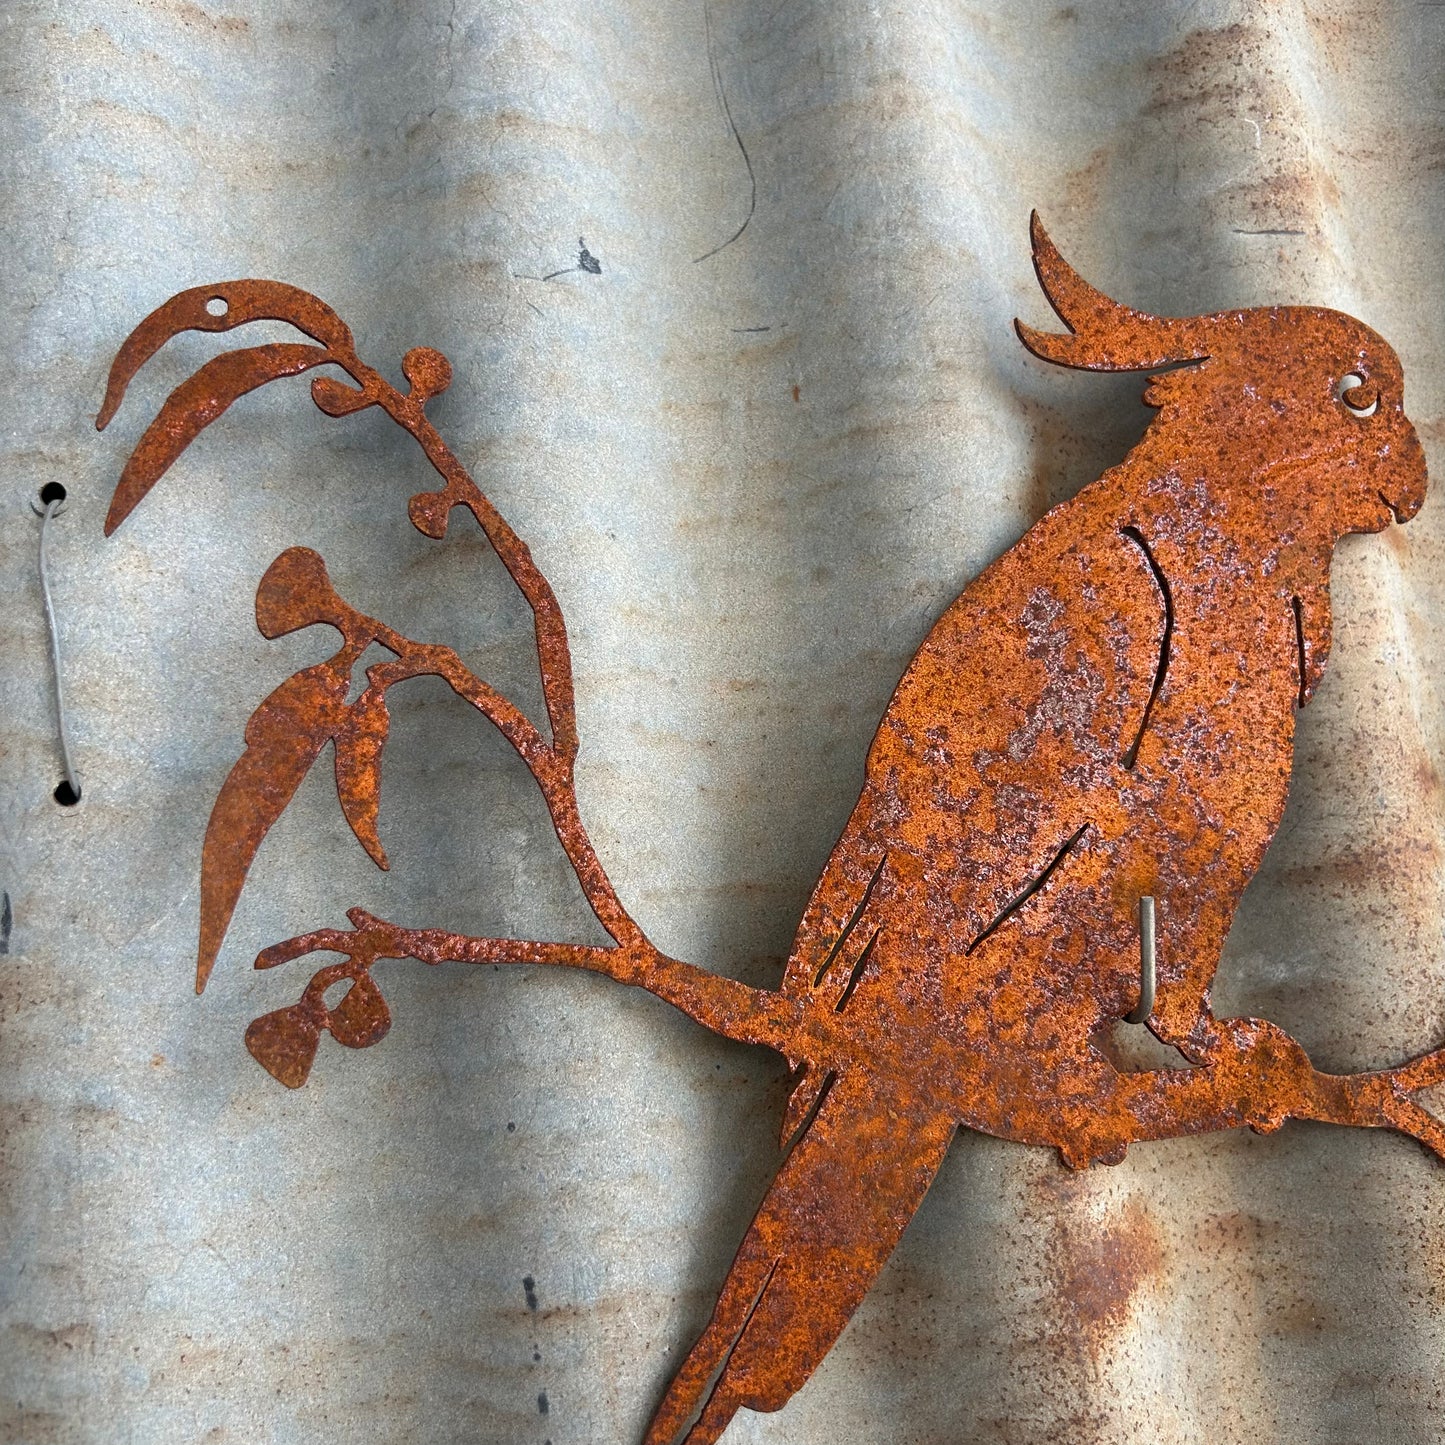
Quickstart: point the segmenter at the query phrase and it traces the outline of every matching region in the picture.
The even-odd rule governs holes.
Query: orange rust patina
[[[127,462],[106,525],[112,532],[202,428],[240,395],[274,378],[332,364],[351,380],[313,379],[315,403],[333,417],[378,405],[418,440],[444,485],[410,500],[412,525],[441,539],[454,506],[473,514],[532,608],[549,724],[546,736],[447,648],[410,641],[344,603],[315,552],[292,547],[268,568],[257,593],[257,624],[269,638],[321,620],[343,635],[338,653],[282,683],[258,708],[210,820],[203,853],[198,989],[205,984],[256,848],[329,740],[344,818],[380,867],[377,808],[391,686],[435,673],[500,729],[535,778],[581,886],[614,946],[518,941],[398,927],[353,908],[350,930],[322,929],[265,949],[255,964],[266,969],[320,950],[343,956],[316,974],[298,1003],[255,1021],[245,1041],[262,1066],[292,1088],[304,1083],[323,1030],[351,1048],[377,1042],[391,1020],[370,968],[382,958],[585,967],[657,994],[718,1034],[782,1052],[796,1068],[781,1169],[743,1240],[709,1324],[665,1394],[645,1438],[649,1445],[714,1442],[738,1409],[778,1410],[818,1366],[891,1252],[960,1125],[1056,1150],[1070,1168],[1120,1160],[1130,1143],[1241,1126],[1270,1132],[1292,1117],[1401,1130],[1445,1158],[1445,1127],[1411,1096],[1445,1077],[1445,1049],[1387,1071],[1341,1076],[1318,1073],[1296,1041],[1265,1020],[1214,1017],[1209,990],[1234,910],[1278,825],[1285,803],[1296,713],[1318,686],[1330,644],[1329,563],[1337,539],[1412,518],[1425,497],[1424,454],[1403,409],[1401,364],[1384,340],[1350,316],[1317,308],[1261,308],[1179,320],[1146,315],[1109,301],[1070,270],[1034,218],[1035,267],[1068,335],[1017,327],[1026,346],[1044,360],[1094,370],[1155,371],[1144,397],[1159,413],[1127,459],[1046,517],[964,591],[935,626],[904,674],[869,753],[865,790],[809,901],[779,990],[757,990],[662,955],[627,914],[599,862],[578,814],[573,771],[577,745],[569,648],[557,600],[526,549],[437,435],[424,405],[451,380],[446,359],[426,347],[406,354],[407,395],[358,360],[348,328],[314,296],[274,282],[240,281],[182,292],[142,322],[116,358],[98,425],[111,420],[136,369],[179,330],[225,331],[256,318],[288,320],[316,343],[258,346],[217,357],[174,392]],[[1192,1066],[1121,1072],[1098,1045],[1102,1033],[1139,1003],[1136,916],[1142,895],[1159,900],[1158,990],[1148,1027]],[[393,652],[348,704],[351,670],[373,640]],[[326,988],[350,978],[350,992],[328,1009]]]

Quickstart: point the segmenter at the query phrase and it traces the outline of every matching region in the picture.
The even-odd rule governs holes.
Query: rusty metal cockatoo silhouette
[[[1425,457],[1403,408],[1401,363],[1383,339],[1347,314],[1311,307],[1265,307],[1190,318],[1158,318],[1112,302],[1069,268],[1035,217],[1031,233],[1037,275],[1068,333],[1017,330],[1041,359],[1086,370],[1151,372],[1144,398],[1158,413],[1124,461],[1045,516],[950,605],[906,668],[868,754],[865,787],[808,903],[778,990],[757,990],[661,954],[622,906],[581,823],[573,779],[578,745],[567,635],[556,597],[521,542],[433,429],[424,407],[452,378],[444,356],[426,347],[405,355],[406,394],[358,359],[349,329],[316,297],[277,282],[234,281],[182,292],[141,322],[116,357],[98,425],[111,421],[136,370],[175,333],[282,319],[311,339],[227,351],[175,389],[127,462],[105,525],[110,534],[202,429],[242,394],[276,378],[330,364],[346,376],[313,378],[312,398],[331,417],[379,406],[418,441],[443,484],[410,500],[412,525],[440,540],[456,506],[472,512],[532,609],[549,725],[545,734],[446,647],[411,641],[341,600],[315,551],[288,548],[261,578],[255,614],[268,638],[320,621],[342,634],[340,650],[276,688],[249,720],[245,750],[221,789],[203,842],[198,990],[205,984],[256,849],[328,741],[345,821],[381,868],[378,802],[391,687],[433,673],[493,723],[533,774],[588,901],[613,942],[607,947],[464,936],[395,926],[355,907],[349,929],[321,929],[263,950],[259,969],[324,951],[342,958],[317,972],[298,1003],[253,1022],[245,1039],[256,1059],[286,1086],[304,1083],[323,1030],[352,1048],[377,1042],[391,1022],[371,969],[379,959],[561,965],[592,970],[655,993],[718,1034],[785,1054],[795,1071],[781,1167],[740,1246],[710,1321],[664,1394],[645,1445],[715,1442],[738,1409],[779,1410],[822,1360],[888,1258],[960,1126],[1056,1150],[1069,1168],[1119,1161],[1130,1143],[1243,1126],[1270,1132],[1292,1117],[1399,1130],[1445,1158],[1445,1127],[1412,1096],[1445,1078],[1445,1049],[1378,1073],[1324,1075],[1285,1032],[1262,1019],[1214,1017],[1209,990],[1233,914],[1285,808],[1296,715],[1320,682],[1330,644],[1329,566],[1337,539],[1411,519],[1425,499]],[[1138,905],[1158,899],[1157,990],[1147,1024],[1189,1067],[1124,1071],[1100,1045],[1101,1032],[1140,1004]],[[392,652],[348,703],[352,669],[372,641]],[[344,979],[351,988],[334,1008],[323,994]]]

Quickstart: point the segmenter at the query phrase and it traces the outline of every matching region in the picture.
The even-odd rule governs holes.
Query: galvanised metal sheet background
[[[365,1054],[325,1047],[306,1091],[282,1092],[241,1048],[247,1020],[293,999],[304,978],[250,972],[254,950],[362,904],[398,921],[587,939],[587,915],[525,772],[436,679],[413,683],[388,752],[381,827],[394,871],[377,874],[344,828],[323,762],[263,848],[205,1000],[191,995],[200,836],[253,706],[326,644],[306,634],[264,644],[250,617],[255,581],[286,544],[317,547],[346,597],[411,635],[445,641],[535,709],[525,614],[473,529],[434,545],[404,520],[425,463],[377,413],[334,423],[281,384],[234,407],[107,544],[99,528],[120,462],[164,394],[216,346],[195,336],[167,348],[104,437],[89,430],[111,352],[138,317],[181,286],[248,274],[292,280],[331,301],[390,375],[410,344],[438,345],[457,367],[437,420],[546,569],[569,616],[578,670],[585,816],[621,894],[659,946],[755,983],[774,982],[805,896],[855,797],[870,733],[906,659],[945,602],[1048,507],[1115,461],[1143,428],[1138,379],[1068,376],[1026,358],[1009,320],[1046,317],[1026,253],[1031,205],[1086,276],[1126,301],[1175,314],[1280,300],[1340,305],[1395,342],[1436,474],[1445,469],[1445,8],[1411,3],[986,4],[787,0],[356,4],[12,0],[0,16],[5,639],[3,870],[14,921],[1,967],[4,1118],[0,1439],[9,1442],[633,1441],[706,1312],[777,1158],[782,1062],[708,1037],[652,1000],[590,977],[388,965],[393,1034]],[[818,1374],[780,1416],[738,1416],[727,1442],[1427,1442],[1445,1433],[1445,1172],[1404,1139],[1293,1124],[1275,1138],[1233,1134],[1133,1149],[1125,1164],[1070,1177],[1045,1153],[963,1135],[880,1282]],[[1334,571],[1338,634],[1329,676],[1301,722],[1292,808],[1232,934],[1216,1003],[1276,1018],[1333,1069],[1389,1064],[1445,1036],[1441,671],[1445,656],[1445,499],[1405,528],[1343,544]],[[30,498],[56,479],[72,490],[54,535],[54,577],[84,802],[61,810]],[[602,268],[535,280],[575,262],[581,237]]]

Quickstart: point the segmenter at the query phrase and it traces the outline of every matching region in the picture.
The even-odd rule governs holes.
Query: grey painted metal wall
[[[1435,472],[1445,471],[1445,8],[1407,3],[984,4],[785,0],[356,4],[13,0],[0,15],[4,526],[4,877],[14,921],[1,969],[0,1441],[34,1442],[632,1441],[697,1329],[777,1159],[782,1063],[704,1035],[654,1001],[591,978],[388,966],[393,1034],[365,1054],[325,1047],[307,1090],[285,1094],[242,1051],[246,1021],[293,999],[301,979],[249,971],[254,950],[362,904],[399,921],[587,938],[588,919],[528,779],[437,681],[414,683],[388,752],[382,824],[394,871],[378,875],[345,831],[322,766],[264,846],[205,1000],[190,994],[200,835],[249,711],[275,682],[322,652],[311,635],[263,643],[249,609],[262,570],[289,543],[320,549],[345,597],[413,635],[447,641],[535,709],[525,614],[475,534],[427,543],[403,516],[425,464],[376,414],[328,422],[295,383],[238,404],[108,544],[99,526],[123,454],[159,401],[215,344],[189,337],[154,362],[111,433],[89,430],[111,351],[137,318],[179,287],[242,274],[286,278],[331,300],[390,374],[410,344],[446,350],[457,380],[433,413],[549,574],[570,620],[578,672],[586,818],[623,897],[660,946],[757,983],[774,981],[807,892],[856,794],[869,735],[907,656],[951,595],[1047,508],[1115,460],[1143,428],[1137,380],[1067,376],[1027,359],[1008,323],[1045,314],[1027,259],[1026,215],[1034,204],[1082,272],[1126,301],[1176,313],[1287,299],[1348,308],[1396,342]],[[883,1278],[821,1370],[782,1415],[738,1417],[727,1442],[1423,1442],[1445,1434],[1445,1172],[1402,1139],[1293,1125],[1272,1139],[1237,1134],[1135,1149],[1123,1165],[1070,1177],[1046,1154],[964,1135]],[[1218,1003],[1279,1019],[1329,1068],[1384,1065],[1445,1037],[1444,500],[1404,529],[1344,544],[1334,574],[1338,635],[1329,677],[1302,721],[1291,812],[1231,936]],[[29,499],[53,479],[72,489],[53,558],[84,802],[61,810]],[[580,236],[603,269],[535,279],[574,263]]]

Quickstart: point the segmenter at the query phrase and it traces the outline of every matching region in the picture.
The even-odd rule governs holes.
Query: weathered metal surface
[[[260,850],[205,997],[194,998],[197,866],[207,819],[260,697],[337,646],[323,627],[265,642],[249,611],[262,573],[291,544],[320,552],[343,598],[410,637],[446,643],[544,725],[527,609],[470,524],[442,548],[399,523],[430,468],[379,409],[340,425],[315,412],[301,383],[262,387],[223,415],[107,546],[98,543],[118,464],[171,389],[234,337],[182,336],[148,365],[111,430],[86,436],[114,345],[169,289],[223,275],[283,275],[335,304],[403,391],[394,360],[424,340],[447,351],[458,380],[427,410],[557,583],[571,633],[584,742],[577,781],[594,842],[628,906],[667,953],[774,986],[808,894],[858,795],[865,752],[894,682],[947,601],[1047,510],[1123,456],[1145,424],[1135,377],[1062,372],[1030,358],[1004,323],[1044,318],[1020,225],[1035,201],[1089,280],[1156,312],[1313,300],[1369,319],[1405,360],[1409,406],[1438,478],[1445,427],[1445,188],[1440,187],[1445,10],[1401,3],[1025,5],[716,0],[701,8],[425,0],[408,6],[23,0],[6,11],[0,203],[7,206],[0,445],[6,478],[3,838],[14,927],[1,969],[0,1436],[76,1445],[634,1440],[709,1311],[769,1179],[788,1088],[782,1059],[711,1036],[662,1004],[582,972],[378,968],[396,1024],[382,1049],[323,1047],[306,1090],[283,1091],[243,1051],[246,1023],[300,993],[250,957],[358,899],[388,920],[601,943],[531,780],[493,728],[434,677],[395,691],[379,827],[393,867],[380,874],[346,827],[324,755]],[[1052,1152],[964,1133],[847,1331],[784,1412],[736,1417],[725,1445],[1187,1444],[1243,1440],[1420,1442],[1444,1433],[1441,1179],[1397,1133],[1301,1125],[1139,1146],[1116,1168],[1061,1171]],[[1324,1069],[1379,1068],[1445,1031],[1441,803],[1445,512],[1437,486],[1414,522],[1337,549],[1331,666],[1299,721],[1288,814],[1235,920],[1214,989],[1216,1012],[1277,1019]],[[63,810],[30,500],[50,480],[71,492],[51,558],[83,804]],[[715,90],[710,54],[757,179],[757,208],[740,239],[701,262],[748,214],[748,173]],[[580,234],[603,271],[530,281],[575,261]],[[308,339],[262,324],[257,343]]]
[[[337,365],[355,384],[313,380],[315,404],[337,418],[379,406],[418,441],[445,486],[410,499],[413,526],[440,541],[456,506],[473,514],[532,610],[550,738],[448,648],[416,643],[342,601],[315,551],[289,547],[261,578],[255,616],[268,639],[320,622],[342,633],[342,649],[284,682],[257,708],[206,829],[196,990],[204,989],[254,855],[327,742],[335,744],[337,795],[353,832],[379,867],[388,867],[376,830],[390,687],[421,674],[437,674],[496,727],[533,775],[585,897],[613,944],[599,947],[400,927],[353,907],[351,932],[322,928],[263,950],[255,967],[268,969],[320,951],[344,956],[316,973],[298,1003],[256,1019],[245,1038],[257,1061],[290,1088],[305,1083],[323,1030],[351,1049],[382,1039],[391,1017],[370,970],[381,959],[580,967],[650,991],[723,1037],[782,1052],[794,1074],[780,1170],[743,1240],[706,1329],[672,1380],[646,1434],[647,1445],[714,1445],[739,1409],[778,1411],[810,1377],[887,1261],[961,1125],[1005,1139],[1054,1147],[1070,1168],[1121,1161],[1130,1144],[1241,1126],[1272,1133],[1291,1118],[1399,1130],[1445,1159],[1445,1126],[1413,1096],[1445,1079],[1445,1046],[1386,1071],[1323,1074],[1284,1029],[1258,1018],[1216,1018],[1209,997],[1227,931],[1285,811],[1296,718],[1321,682],[1330,645],[1329,565],[1338,540],[1412,519],[1425,500],[1425,455],[1404,410],[1402,368],[1389,344],[1353,317],[1314,307],[1273,307],[1164,319],[1115,304],[1069,268],[1034,216],[1033,261],[1067,336],[1017,328],[1039,358],[1091,371],[1153,371],[1144,398],[1158,415],[1124,462],[1053,510],[963,592],[929,633],[898,686],[869,753],[865,789],[813,892],[778,991],[753,988],[663,955],[620,903],[581,822],[573,771],[578,743],[570,654],[558,601],[527,550],[441,440],[424,407],[452,378],[446,359],[424,347],[404,357],[405,396],[357,357],[349,330],[316,298],[273,282],[240,281],[188,290],[152,313],[120,348],[97,425],[111,421],[138,369],[180,330],[223,331],[259,319],[288,320],[320,344],[243,348],[209,362],[173,392],[126,465],[105,526],[112,533],[201,430],[246,390],[322,364]],[[1134,1069],[1110,1058],[1104,1032],[1140,1006],[1135,929],[1142,898],[1162,903],[1163,939],[1149,1030],[1182,1055],[1181,1066]],[[393,653],[350,703],[351,670],[373,642]]]

